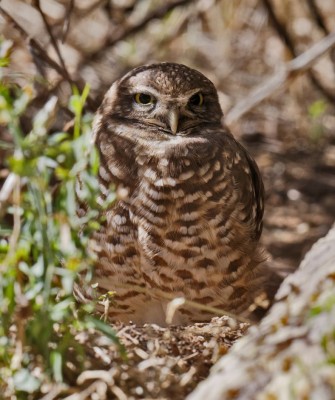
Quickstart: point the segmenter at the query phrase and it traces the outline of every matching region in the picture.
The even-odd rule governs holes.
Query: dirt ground
[[[125,350],[125,357],[120,351],[120,347],[104,336],[94,331],[77,334],[77,341],[85,346],[85,371],[78,375],[78,366],[75,360],[71,360],[71,348],[69,352],[69,358],[66,364],[66,380],[68,385],[45,384],[41,391],[46,394],[40,398],[46,400],[64,398],[69,400],[90,398],[107,399],[182,399],[195,388],[199,381],[207,377],[211,366],[247,331],[248,323],[237,323],[226,317],[215,317],[210,324],[195,324],[188,327],[172,326],[168,328],[163,328],[156,325],[145,325],[141,328],[134,325],[118,325],[114,326],[118,336]]]

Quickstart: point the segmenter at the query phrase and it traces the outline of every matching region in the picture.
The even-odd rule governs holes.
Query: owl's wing
[[[232,174],[236,183],[240,188],[239,192],[240,194],[240,201],[244,206],[243,210],[246,215],[246,222],[250,224],[254,227],[254,239],[258,240],[262,232],[262,224],[264,209],[264,187],[260,172],[256,163],[244,147],[234,139],[236,151],[233,156],[234,158],[234,165],[232,169]]]

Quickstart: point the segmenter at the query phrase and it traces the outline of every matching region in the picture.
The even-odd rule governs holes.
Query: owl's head
[[[131,71],[115,83],[107,93],[100,109],[100,114],[107,115],[110,121],[129,123],[138,127],[145,128],[147,132],[154,132],[158,135],[165,138],[177,135],[185,136],[195,132],[194,128],[208,124],[220,124],[223,114],[219,104],[217,92],[212,82],[199,72],[184,65],[172,63],[158,63],[139,67]]]

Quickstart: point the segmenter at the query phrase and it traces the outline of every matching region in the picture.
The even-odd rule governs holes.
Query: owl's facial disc
[[[144,132],[150,131],[153,135],[157,135],[164,140],[176,135],[185,136],[199,133],[199,125],[216,124],[221,125],[222,111],[219,104],[217,92],[212,82],[199,72],[180,64],[168,63],[161,63],[139,67],[131,71],[114,84],[114,88],[106,98],[106,104],[110,98],[112,113],[116,118],[128,119],[130,123],[142,127]]]
[[[164,133],[175,135],[186,135],[190,133],[191,128],[193,128],[206,120],[206,115],[204,105],[205,100],[203,95],[199,90],[195,89],[189,91],[183,95],[173,96],[171,94],[161,93],[151,88],[153,87],[138,87],[132,97],[133,101],[133,116],[137,115],[141,121],[151,126],[154,126]]]

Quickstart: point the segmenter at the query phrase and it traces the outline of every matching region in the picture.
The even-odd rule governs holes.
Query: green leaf
[[[25,296],[27,300],[31,300],[36,298],[38,294],[42,293],[43,289],[43,282],[36,282],[25,294]]]
[[[321,116],[325,113],[327,107],[327,103],[323,100],[318,100],[316,101],[310,105],[308,111],[310,116],[314,119],[315,119]]]
[[[0,67],[7,67],[9,64],[9,58],[5,57],[6,58],[1,58],[0,61]]]
[[[17,156],[19,157],[13,157],[9,158],[9,164],[11,168],[11,171],[18,175],[22,177],[27,177],[36,176],[37,172],[37,160],[35,159],[29,160],[21,158],[21,156]]]
[[[57,145],[65,140],[69,139],[69,134],[65,132],[58,132],[48,137],[48,145],[52,146],[56,146]]]
[[[79,95],[73,95],[70,97],[69,106],[69,107],[72,112],[77,115],[77,114],[81,113],[81,99]]]
[[[50,361],[52,368],[54,378],[56,382],[61,382],[63,381],[62,366],[63,362],[62,360],[63,358],[61,353],[57,351],[52,351],[50,355]]]
[[[57,322],[62,320],[68,313],[70,305],[74,302],[71,298],[66,298],[66,299],[52,306],[51,310],[50,311],[50,317],[53,321]]]
[[[86,317],[86,321],[93,327],[101,332],[109,338],[116,344],[117,344],[119,348],[120,353],[124,358],[126,355],[125,349],[124,347],[120,342],[115,332],[110,325],[106,324],[106,323],[91,316],[87,315]]]

